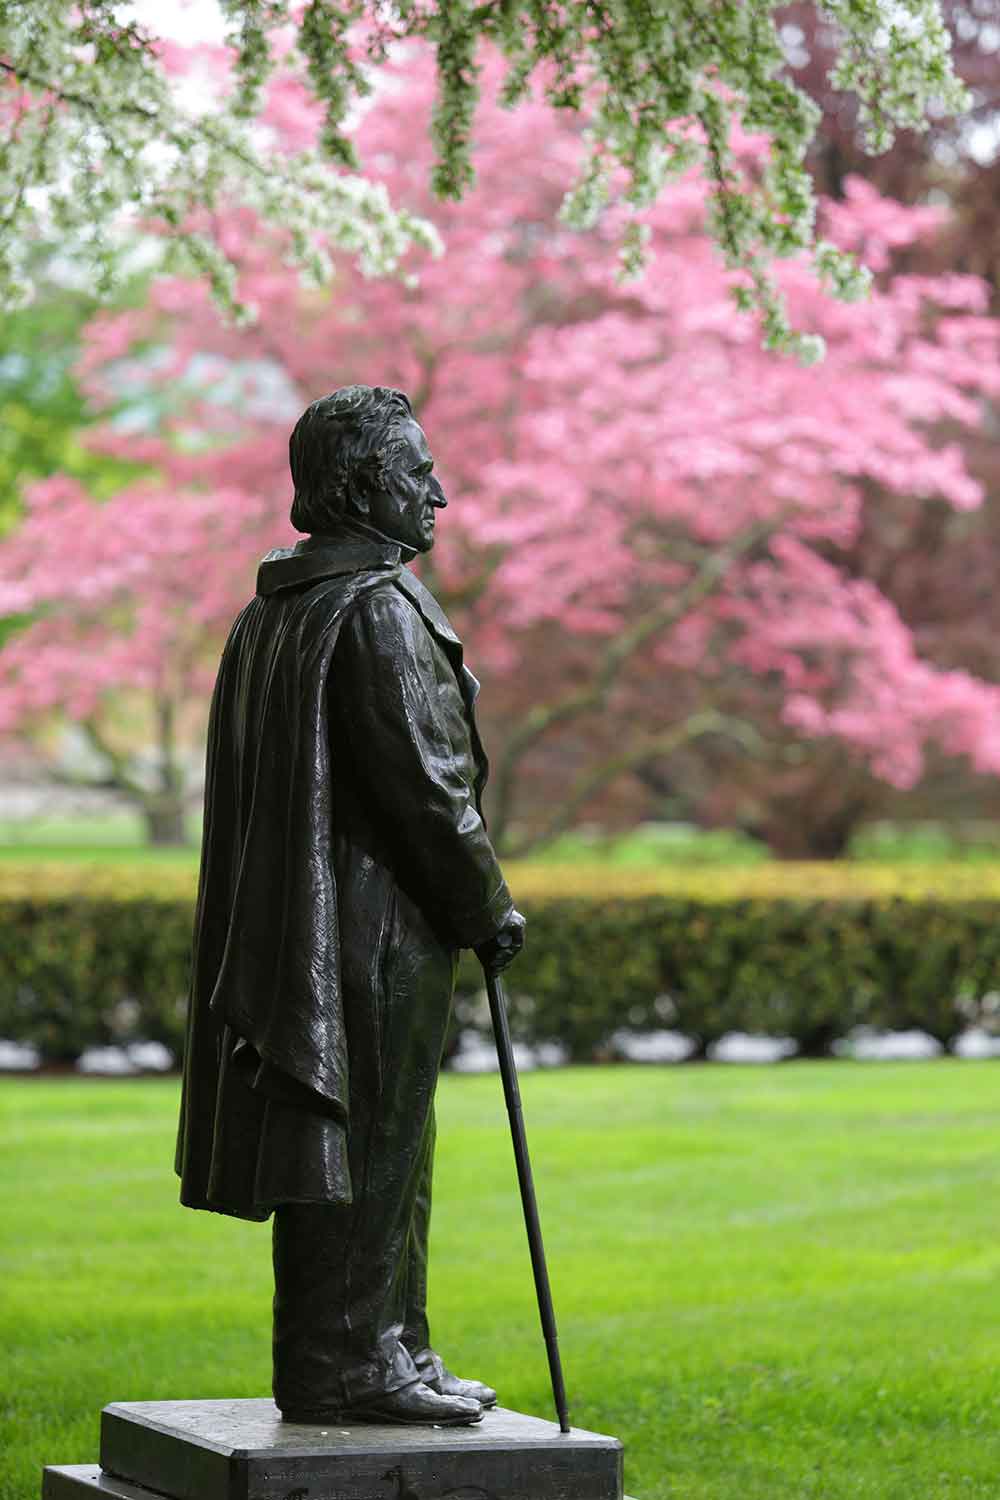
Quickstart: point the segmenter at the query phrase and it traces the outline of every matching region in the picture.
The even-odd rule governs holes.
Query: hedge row
[[[507,978],[513,1029],[525,1041],[561,1040],[575,1060],[602,1055],[614,1031],[675,1028],[696,1039],[701,1052],[729,1030],[792,1037],[805,1055],[822,1055],[855,1025],[923,1029],[948,1047],[969,1024],[990,1021],[1000,982],[1000,868],[837,866],[765,866],[747,870],[627,874],[582,868],[511,867],[510,882],[529,921],[528,944]],[[194,876],[188,868],[0,866],[0,1037],[34,1043],[49,1060],[71,1060],[88,1046],[142,1036],[180,1052],[188,977]],[[481,1013],[471,998],[482,985],[475,961],[466,956],[460,970],[458,1017],[464,1021]]]

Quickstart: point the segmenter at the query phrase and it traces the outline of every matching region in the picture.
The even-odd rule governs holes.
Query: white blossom
[[[394,44],[421,36],[435,47],[440,84],[431,129],[437,153],[432,185],[439,196],[459,198],[474,179],[472,154],[480,43],[492,42],[507,60],[503,100],[515,109],[543,65],[548,103],[586,115],[588,155],[578,182],[567,191],[563,217],[583,228],[602,214],[616,170],[625,172],[630,222],[620,247],[623,275],[642,271],[645,235],[638,217],[682,171],[701,164],[714,190],[709,225],[727,265],[746,274],[734,294],[739,308],[760,314],[767,345],[815,360],[818,344],[792,331],[770,268],[776,258],[810,252],[826,286],[841,299],[864,295],[867,276],[849,256],[814,238],[815,198],[804,160],[820,112],[792,80],[774,19],[781,0],[437,0],[313,0],[293,12],[287,0],[219,0],[234,55],[234,87],[201,111],[190,106],[157,59],[157,38],[125,0],[0,0],[0,275],[0,300],[10,305],[29,294],[28,262],[34,237],[48,226],[92,265],[100,290],[112,284],[123,214],[168,224],[174,252],[205,273],[219,302],[235,312],[235,267],[198,221],[236,196],[263,219],[288,230],[294,260],[307,280],[319,284],[331,274],[330,249],[352,252],[369,275],[395,271],[412,244],[441,249],[433,226],[390,205],[383,188],[363,177],[346,124]],[[868,149],[886,151],[897,128],[925,129],[929,110],[960,112],[970,100],[952,71],[949,36],[937,0],[816,0],[818,10],[838,28],[842,44],[830,81],[857,94]],[[269,149],[258,119],[279,31],[294,33],[294,46],[282,65],[297,67],[324,111],[317,151],[290,156]],[[735,124],[770,141],[768,163],[752,180],[741,171],[730,142]],[[356,37],[366,40],[366,58],[359,61]]]

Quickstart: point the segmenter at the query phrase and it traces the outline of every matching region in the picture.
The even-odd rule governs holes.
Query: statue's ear
[[[346,482],[347,506],[349,511],[364,520],[370,519],[372,495],[378,493],[381,488],[384,477],[380,454],[376,454],[352,464],[345,475]]]
[[[349,515],[355,515],[363,519],[368,519],[370,512],[369,494],[363,476],[357,476],[347,485],[346,504],[346,510]]]

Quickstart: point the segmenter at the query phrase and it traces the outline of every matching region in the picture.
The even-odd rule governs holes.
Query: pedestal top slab
[[[103,1470],[175,1500],[621,1500],[621,1445],[616,1439],[580,1429],[562,1435],[557,1424],[502,1408],[486,1412],[481,1423],[464,1427],[421,1427],[390,1424],[297,1424],[284,1421],[271,1400],[242,1400],[115,1403],[102,1412],[101,1461]]]
[[[412,1426],[391,1423],[299,1424],[285,1420],[270,1398],[206,1401],[122,1402],[104,1408],[108,1415],[209,1446],[228,1456],[243,1457],[282,1454],[367,1452],[389,1446],[394,1452],[437,1450],[454,1443],[464,1449],[477,1445],[492,1449],[498,1446],[535,1447],[556,1444],[565,1449],[620,1447],[616,1439],[577,1428],[563,1436],[557,1423],[499,1407],[485,1413],[482,1423],[458,1427]]]

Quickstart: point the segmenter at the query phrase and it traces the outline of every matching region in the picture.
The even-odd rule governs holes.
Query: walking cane
[[[554,1312],[523,1118],[518,1080],[508,1022],[504,992],[499,976],[486,972],[487,989],[502,1081],[511,1130],[515,1159],[541,1323],[546,1346],[552,1389],[561,1432],[570,1433],[570,1427]]]

